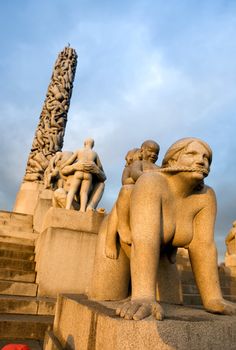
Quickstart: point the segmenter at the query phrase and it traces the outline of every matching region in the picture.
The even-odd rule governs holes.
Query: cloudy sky
[[[188,136],[200,137],[210,144],[214,152],[211,173],[206,182],[215,189],[218,199],[218,215],[216,229],[216,241],[222,259],[225,249],[224,238],[236,217],[236,118],[236,0],[122,0],[118,1],[104,0],[10,0],[0,2],[0,42],[1,46],[0,69],[1,169],[0,205],[2,209],[11,210],[25,170],[26,162],[30,149],[54,63],[59,52],[69,43],[77,51],[79,58],[64,143],[64,150],[74,150],[81,146],[85,137],[93,137],[96,142],[95,149],[99,154],[108,178],[102,205],[109,211],[119,191],[125,153],[131,148],[139,146],[146,139],[155,139],[161,146],[159,165],[167,148],[177,139]]]

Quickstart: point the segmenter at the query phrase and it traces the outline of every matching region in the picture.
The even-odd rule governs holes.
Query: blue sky
[[[28,156],[54,63],[59,52],[69,42],[79,56],[76,76],[64,143],[64,150],[74,150],[81,146],[85,138],[91,136],[96,140],[95,149],[99,154],[108,178],[102,205],[109,209],[115,200],[120,187],[120,179],[124,163],[124,155],[130,148],[137,147],[146,139],[155,139],[161,146],[159,165],[167,148],[177,139],[188,136],[200,137],[209,143],[213,150],[213,162],[210,175],[206,182],[215,189],[218,199],[218,215],[216,229],[216,241],[222,257],[225,250],[224,239],[236,215],[236,187],[235,183],[236,163],[235,117],[236,109],[236,2],[215,0],[169,0],[94,1],[76,0],[12,0],[0,3],[0,39],[1,47],[0,64],[1,172],[0,207],[8,210],[12,208],[17,190],[22,180]]]

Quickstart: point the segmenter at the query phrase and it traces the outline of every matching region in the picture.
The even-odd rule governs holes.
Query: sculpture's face
[[[133,156],[133,161],[139,160],[143,159],[142,158],[141,150],[140,149],[136,151]]]
[[[133,161],[133,152],[131,153],[132,152],[128,153],[126,157],[126,161],[127,165],[130,165]]]
[[[146,146],[142,148],[142,159],[145,160],[149,161],[153,163],[155,163],[156,162],[158,158],[158,154],[159,150],[158,151],[155,145],[148,145],[150,146]]]
[[[183,166],[196,169],[193,173],[195,177],[197,177],[202,178],[206,176],[209,171],[209,155],[207,150],[203,145],[196,141],[194,141],[188,145],[185,150],[181,152],[176,163],[176,165]]]

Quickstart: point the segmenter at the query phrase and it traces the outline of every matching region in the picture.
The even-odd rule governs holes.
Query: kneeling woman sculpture
[[[214,227],[216,212],[216,198],[213,190],[204,184],[204,178],[208,175],[212,158],[212,151],[206,143],[196,138],[186,138],[178,141],[169,148],[163,160],[161,169],[144,173],[130,189],[130,218],[131,244],[123,243],[119,237],[119,254],[128,255],[130,259],[131,281],[131,300],[125,302],[116,310],[117,314],[126,319],[140,320],[152,314],[159,320],[163,320],[164,314],[162,307],[156,300],[156,284],[158,273],[158,266],[161,249],[165,246],[176,248],[183,247],[188,249],[193,272],[205,308],[208,312],[231,315],[236,313],[236,305],[223,299],[220,288],[217,264],[217,252],[214,240]],[[101,228],[95,260],[95,267],[92,286],[91,297],[98,299],[104,294],[106,299],[109,299],[109,290],[105,292],[106,284],[106,279],[111,278],[115,268],[119,270],[119,260],[112,260],[105,256],[105,238],[108,219]],[[107,273],[103,276],[99,275],[101,268]],[[113,220],[123,220],[115,214]],[[120,274],[128,274],[127,269]],[[101,262],[101,254],[104,254]],[[120,226],[115,223],[115,227]]]

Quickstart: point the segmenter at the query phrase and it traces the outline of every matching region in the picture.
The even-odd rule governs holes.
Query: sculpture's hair
[[[126,155],[125,157],[126,161],[128,157],[133,157],[133,156],[137,150],[140,150],[138,148],[134,148],[134,149],[129,150]]]
[[[211,164],[212,160],[212,151],[209,145],[205,142],[197,138],[190,137],[188,138],[184,138],[179,140],[170,146],[165,155],[162,162],[162,168],[166,168],[168,167],[172,168],[170,164],[171,160],[178,160],[178,159],[180,155],[187,147],[189,145],[193,142],[197,142],[201,144],[207,151],[208,153],[209,165]]]
[[[160,147],[158,143],[152,140],[147,140],[143,142],[141,146],[141,150],[142,149],[146,147],[153,147],[153,146],[157,149],[157,153],[159,153],[160,149]]]
[[[140,153],[140,149],[139,148],[135,148],[130,150],[129,150],[126,155],[125,157],[126,163],[125,167],[126,166],[128,166],[128,159],[130,156],[131,160],[131,164],[134,160],[137,160],[134,158],[136,153]],[[138,157],[138,159],[141,159],[141,153]]]

